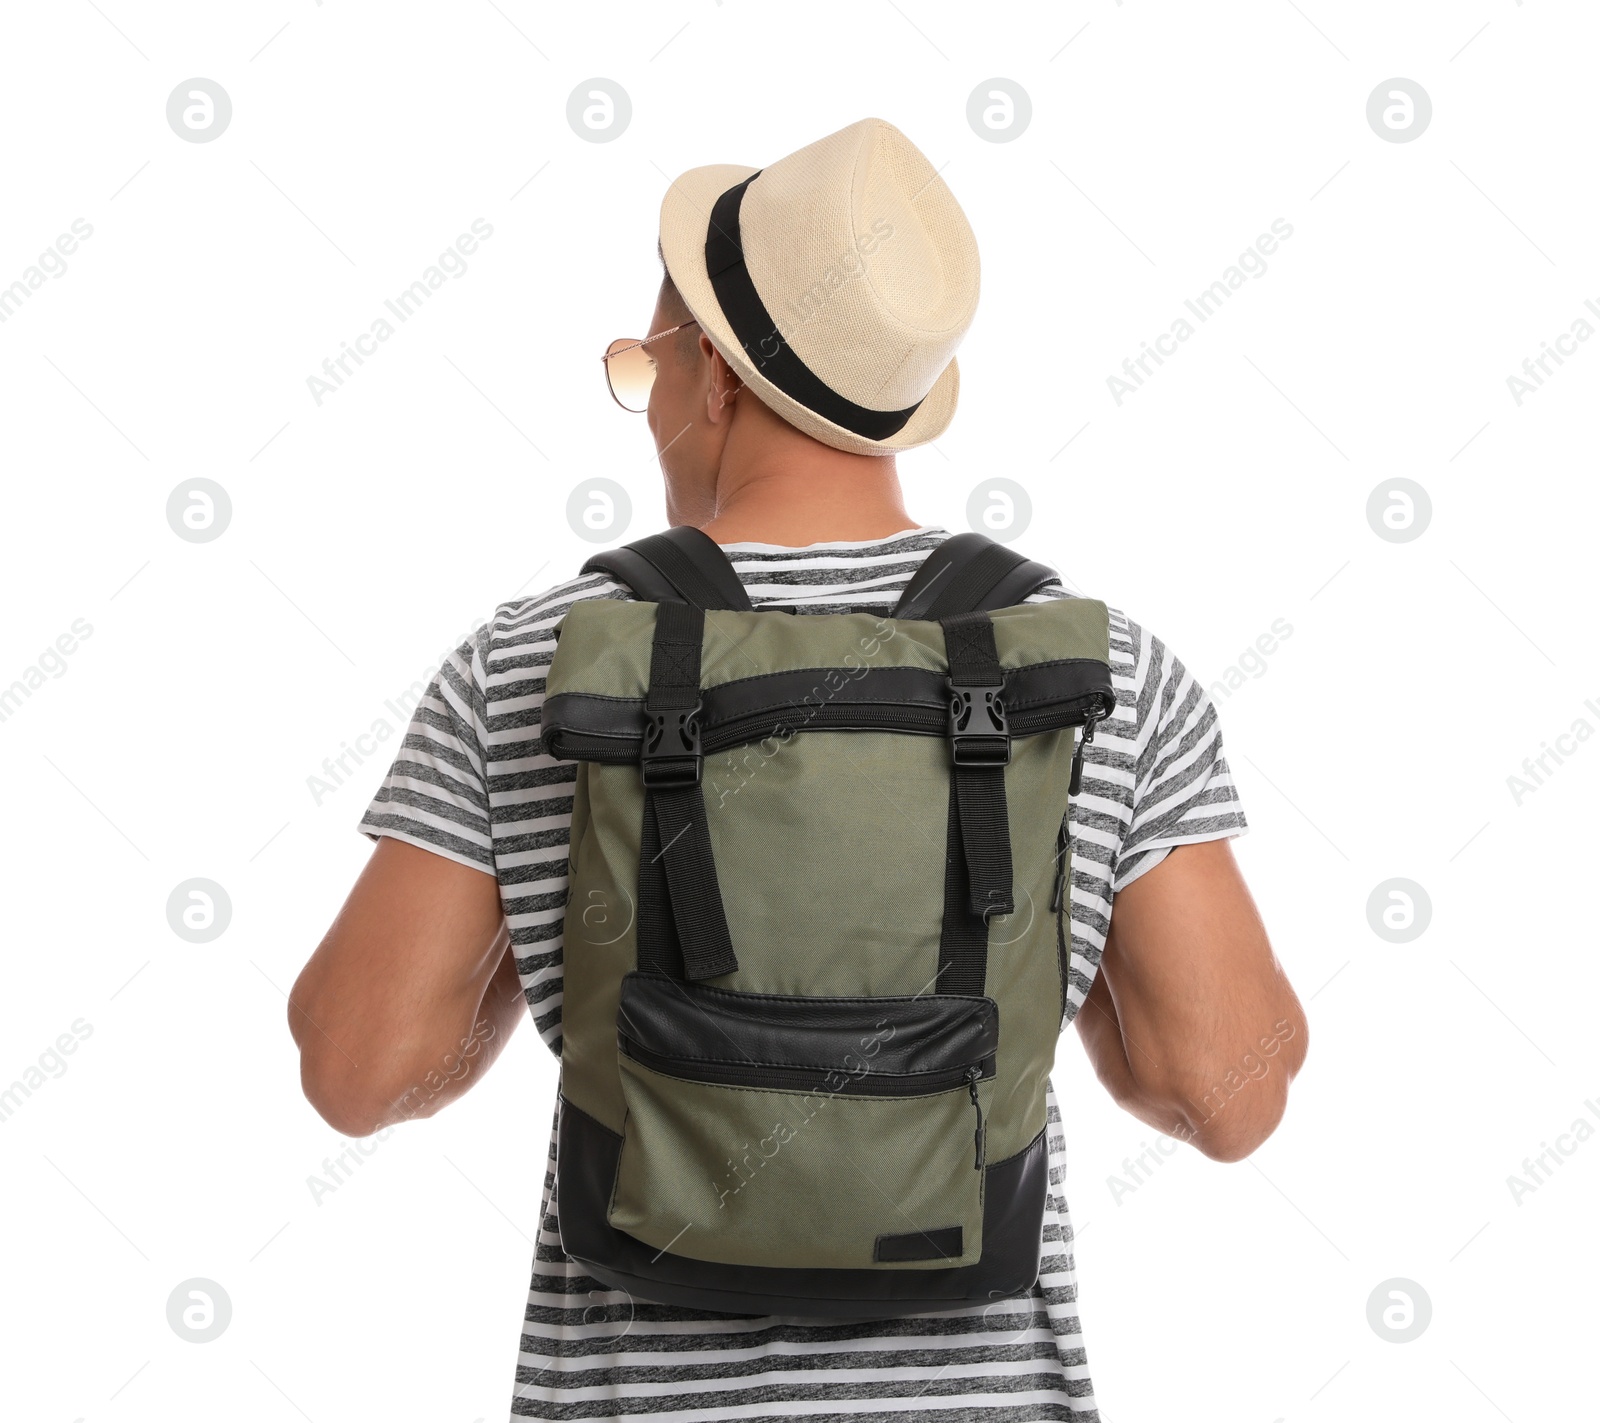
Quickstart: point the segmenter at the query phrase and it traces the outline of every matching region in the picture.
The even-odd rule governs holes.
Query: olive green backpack
[[[579,765],[573,805],[565,944],[558,1195],[562,1248],[597,1280],[646,1300],[721,1312],[876,1318],[982,1303],[1030,1288],[1037,1277],[1047,1176],[1045,1091],[1067,998],[1070,797],[1077,792],[1084,745],[1113,706],[1105,604],[1078,597],[1024,604],[1055,573],[973,533],[948,538],[929,554],[889,617],[754,611],[722,550],[698,530],[684,526],[589,559],[639,598],[578,601],[561,621],[542,714],[545,751]]]

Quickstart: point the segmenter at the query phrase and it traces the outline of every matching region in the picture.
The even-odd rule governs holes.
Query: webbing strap
[[[953,796],[970,913],[982,916],[1013,913],[1013,872],[1004,771],[1010,756],[1003,702],[1004,673],[999,662],[992,620],[985,612],[959,614],[942,619],[952,692]]]
[[[962,854],[956,789],[952,783],[949,802],[944,887],[944,904],[940,938],[937,993],[982,996],[986,989],[988,922],[980,915],[972,913],[966,894],[967,875]]]
[[[641,827],[636,938],[637,968],[643,972],[658,972],[682,978],[685,970],[679,937],[673,917],[665,866],[661,852],[661,840],[652,794],[647,791]]]
[[[700,700],[700,677],[704,619],[704,609],[686,602],[664,602],[657,605],[645,712],[676,710],[692,706]]]
[[[646,701],[647,732],[641,760],[645,791],[638,884],[639,904],[637,936],[639,966],[698,980],[733,972],[737,969],[711,846],[701,782],[702,763],[698,721],[704,610],[689,603],[667,602],[658,604]]]
[[[1012,862],[1003,770],[998,768],[955,766],[953,783],[968,893],[970,912],[981,916],[1013,913]]]
[[[679,973],[692,982],[731,973],[739,968],[728,929],[710,841],[704,800],[698,784],[687,787],[647,792],[640,858],[638,937],[638,967]]]
[[[982,611],[956,614],[939,619],[945,638],[945,650],[951,681],[958,686],[979,686],[1003,683],[1004,673],[999,661],[992,619]]]

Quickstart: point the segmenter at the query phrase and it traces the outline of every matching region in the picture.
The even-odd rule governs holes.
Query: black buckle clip
[[[950,682],[948,734],[951,742],[953,761],[956,766],[1006,766],[1011,760],[1011,742],[1004,702],[1004,684],[962,687]]]
[[[703,763],[699,718],[702,705],[699,699],[690,707],[656,712],[647,710],[647,722],[641,756],[641,779],[646,788],[667,788],[701,784]]]

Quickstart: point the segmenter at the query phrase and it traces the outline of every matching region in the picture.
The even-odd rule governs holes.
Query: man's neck
[[[714,507],[703,511],[708,517],[687,519],[719,543],[758,542],[794,547],[820,542],[876,540],[919,525],[906,511],[893,456],[865,456],[834,450],[773,419],[760,430],[733,430],[717,475]]]

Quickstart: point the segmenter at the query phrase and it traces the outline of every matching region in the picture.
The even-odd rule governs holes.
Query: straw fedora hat
[[[759,169],[729,163],[691,168],[670,185],[661,207],[660,242],[668,273],[702,330],[745,384],[783,419],[825,444],[854,453],[887,454],[924,444],[944,432],[956,408],[959,380],[954,354],[972,319],[980,289],[977,245],[966,216],[927,158],[892,124],[869,117]]]

